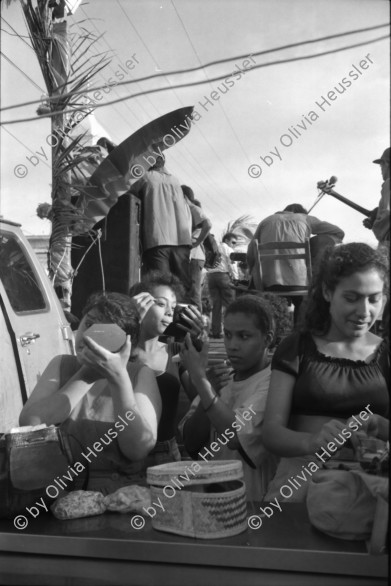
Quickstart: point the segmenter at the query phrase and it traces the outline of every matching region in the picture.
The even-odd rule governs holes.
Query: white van
[[[17,426],[20,412],[41,374],[49,362],[56,354],[73,354],[73,339],[72,332],[51,283],[32,248],[20,229],[20,224],[5,220],[0,217],[0,398],[0,433],[8,431],[10,427]]]

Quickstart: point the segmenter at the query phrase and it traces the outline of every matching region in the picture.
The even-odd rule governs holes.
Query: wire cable
[[[15,68],[26,78],[41,92],[44,93],[45,91],[30,77],[6,55],[1,51],[0,50],[0,55],[5,59]]]
[[[152,75],[123,82],[119,82],[117,86],[127,85],[170,75],[190,73],[210,66],[227,62],[240,60],[249,57],[247,54],[214,61],[207,63],[201,66]],[[390,35],[384,35],[370,40],[323,52],[287,59],[274,61],[257,65],[251,68],[252,69],[287,63],[295,61],[314,58],[360,46],[373,43],[384,39],[388,39]],[[318,42],[334,38],[385,27],[389,27],[388,23],[369,28],[346,32],[292,44],[253,53],[250,55],[257,57],[267,54],[311,43]],[[35,101],[18,104],[4,108],[3,110],[16,108],[36,103]],[[207,82],[194,82],[176,86],[172,86],[175,88],[196,85],[200,85]],[[232,74],[228,73],[208,80],[210,82],[217,81],[225,78]],[[103,86],[95,88],[91,88],[90,92],[100,90]],[[83,91],[70,93],[69,95],[83,94]],[[150,93],[157,91],[163,91],[160,89],[150,90]],[[171,88],[162,88],[166,90]],[[54,100],[57,98],[48,98]],[[69,94],[64,94],[65,97]]]
[[[173,0],[170,1],[175,11],[189,42],[198,61],[202,68],[201,60],[182,19],[175,5]],[[219,100],[219,105],[228,124],[237,142],[247,161],[250,163],[250,160],[233,127],[231,122],[228,117],[224,108],[221,102]],[[214,90],[213,86],[210,82],[203,66],[203,72],[206,79],[210,84],[210,87]]]
[[[113,108],[114,109],[124,125],[126,126],[128,123],[124,116],[121,112],[119,108],[114,105]],[[102,87],[106,87],[107,83],[107,82],[104,78],[102,70],[101,72],[100,70],[99,75],[101,79],[105,80],[105,86]],[[117,96],[121,96],[120,95],[115,89],[115,87],[110,87],[110,91],[114,91],[114,92]],[[123,104],[126,105],[134,118],[136,118],[136,117],[128,105],[129,104]],[[114,71],[113,66],[112,68],[111,63],[112,62],[108,63],[107,67],[111,69],[111,71]],[[82,32],[83,30],[83,26],[82,28],[78,21],[76,24],[79,28]],[[92,112],[94,111],[95,105],[92,105]],[[98,51],[98,47],[95,47],[97,51]],[[88,48],[91,49],[91,46]]]
[[[93,23],[92,24],[92,25],[105,43],[111,52],[116,53],[112,47],[110,45],[104,35],[104,33],[100,33],[99,29],[98,28],[95,24],[93,19],[89,19],[89,22]],[[137,117],[130,107],[129,104],[125,104],[127,108],[131,113],[137,121]],[[137,101],[137,104],[143,111],[148,117],[149,115],[146,111],[143,105],[140,105]],[[81,8],[82,12],[83,12],[88,20],[88,15],[82,6]],[[134,82],[137,80],[131,79],[130,82]],[[112,67],[110,64],[110,68],[114,71]],[[120,61],[121,65],[123,64]],[[117,95],[119,94],[116,91]]]
[[[157,68],[161,70],[161,68],[159,64],[148,47],[136,28],[133,24],[129,16],[121,4],[119,0],[117,0],[117,3],[122,11],[122,12],[132,28],[138,37]],[[205,178],[211,185],[213,192],[218,193],[221,188],[211,179],[210,175],[206,172],[204,168],[187,147],[184,144],[184,148],[188,154],[199,168],[205,176]],[[201,187],[199,183],[196,180],[195,182],[200,188],[202,192],[203,190],[211,201],[215,199],[206,189]],[[183,102],[174,88],[173,92],[182,108],[184,106]],[[201,129],[198,129],[201,135],[204,139],[207,144],[208,142]],[[172,85],[167,77],[166,77],[168,84]],[[221,195],[227,196],[221,190]]]
[[[98,34],[100,34],[100,38],[102,37],[111,52],[114,54],[116,53],[107,41],[106,41],[96,25],[93,25]],[[138,104],[144,113],[148,120],[155,117],[149,114],[146,110],[143,105]],[[126,103],[124,104],[131,113],[134,118],[136,119],[137,127],[139,127],[139,119]],[[148,97],[149,102],[159,117],[161,114],[156,107]],[[129,126],[129,122],[118,112],[124,122],[124,126]],[[114,72],[113,66],[109,65],[110,69]],[[87,13],[83,10],[87,20],[88,18]],[[176,158],[174,153],[173,160],[175,161]],[[190,169],[192,169],[191,163],[189,161]],[[135,130],[133,129],[130,131],[132,132]],[[118,92],[114,92],[118,95]],[[127,20],[129,21],[129,17]],[[181,165],[183,166],[183,162]]]
[[[99,40],[103,37],[105,43],[109,49],[113,54],[117,54],[116,53],[109,43],[104,38],[103,34],[101,34],[97,26],[94,23],[93,25],[96,31],[99,35]],[[137,128],[139,125],[139,119],[129,107],[126,103],[125,105],[137,121]],[[143,106],[140,106],[148,120],[151,119],[151,115],[147,112]],[[156,107],[148,97],[149,102],[154,109],[158,116],[161,114]],[[125,126],[129,126],[129,122],[118,112],[118,113],[123,120]],[[120,7],[121,9],[130,24],[131,24],[128,16],[121,6]],[[189,169],[192,171],[193,167],[189,160],[185,162],[189,165]],[[86,19],[91,21],[93,19],[88,19],[88,14],[82,9]],[[174,155],[172,157],[175,162],[177,153],[172,154]],[[114,68],[110,64],[108,67],[114,72]],[[151,56],[152,55],[143,41],[144,45]],[[136,29],[136,33],[139,37],[137,30]],[[183,167],[183,163],[179,165]],[[118,92],[114,92],[118,95]],[[100,40],[97,42],[100,43]]]
[[[33,151],[19,139],[11,132],[5,127],[0,128],[5,131],[27,150],[33,155],[35,156],[38,154],[37,153]],[[44,160],[41,161],[41,158],[40,161],[41,162],[45,165],[51,169],[52,167]]]
[[[15,34],[15,36],[18,36],[31,50],[35,52],[33,48],[30,43],[25,40],[25,38],[31,39],[29,35],[22,35],[17,32],[7,21],[2,15],[1,18],[11,29]],[[8,34],[12,34],[7,31],[5,31],[3,32],[8,32]]]
[[[198,61],[202,67],[202,63],[194,45],[186,28],[180,15],[177,10],[173,0],[170,1],[175,11],[189,42]],[[227,123],[231,130],[234,136],[236,141],[244,155],[247,162],[250,162],[248,157],[227,115],[223,106],[219,100],[219,104]],[[207,141],[209,145],[215,153],[216,156],[224,168],[231,176],[236,183],[246,196],[250,195],[246,191],[243,186],[236,178],[227,167],[220,157],[215,151],[211,144]],[[204,75],[206,79],[213,91],[213,85],[209,81],[208,77],[204,68],[202,70]]]
[[[388,34],[380,37],[359,43],[315,54],[298,57],[261,64],[253,66],[248,72],[258,69],[275,65],[279,65],[304,60],[311,59],[347,50],[361,46],[372,44],[389,38]],[[202,80],[197,82],[191,82],[184,84],[167,87],[155,88],[126,96],[120,99],[111,101],[104,104],[97,104],[94,108],[104,107],[130,99],[136,98],[143,95],[174,89],[203,85],[208,82]],[[36,117],[0,122],[0,124],[14,124],[22,122],[37,121]],[[0,109],[0,111],[3,111],[18,107],[40,103],[40,100],[36,100]],[[60,113],[65,114],[75,110],[63,110],[61,111],[56,111],[46,114],[41,117],[49,117],[56,116]],[[226,74],[210,79],[209,82],[218,81],[231,75],[226,73]],[[73,92],[64,95],[67,96],[91,92],[102,88],[94,88],[85,92]],[[126,85],[133,82],[128,80],[127,82],[121,82],[117,85]],[[55,98],[50,98],[54,100]]]

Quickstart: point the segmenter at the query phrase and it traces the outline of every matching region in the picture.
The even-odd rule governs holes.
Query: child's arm
[[[182,373],[180,369],[180,381],[183,389],[186,395],[190,402],[194,400],[194,399],[197,395],[197,391],[192,382],[190,378],[189,374],[186,369],[182,371]]]
[[[73,376],[60,389],[60,372],[62,356],[58,356],[53,358],[41,376],[38,382],[21,412],[19,419],[20,425],[37,425],[43,423],[48,425],[61,423],[67,419],[73,409],[83,397],[99,377],[95,372],[85,366],[81,366]]]
[[[184,365],[188,371],[193,384],[195,387],[200,398],[202,407],[210,422],[216,430],[218,434],[223,434],[228,428],[232,430],[232,424],[235,420],[235,412],[231,409],[222,401],[214,390],[207,377],[206,372],[208,345],[205,341],[201,352],[197,351],[191,341],[190,335],[187,334],[185,340],[185,346],[182,352]],[[233,450],[237,449],[241,446],[236,433],[233,429],[233,437],[226,446]]]
[[[215,364],[207,368],[207,377],[213,388],[218,394],[228,383],[232,378],[232,368],[228,366],[223,360],[219,364]],[[188,372],[185,369],[180,376],[182,385],[189,400],[192,401],[198,395],[197,390],[190,377]]]

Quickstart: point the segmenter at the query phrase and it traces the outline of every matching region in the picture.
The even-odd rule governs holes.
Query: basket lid
[[[218,461],[184,461],[167,463],[147,468],[147,480],[148,484],[164,486],[173,479],[177,478],[186,481],[190,484],[208,484],[218,482],[243,479],[243,468],[241,460],[222,460]]]

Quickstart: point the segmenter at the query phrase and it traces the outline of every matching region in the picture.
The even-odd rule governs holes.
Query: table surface
[[[24,530],[16,530],[12,520],[0,520],[0,551],[4,553],[52,556],[113,560],[208,566],[300,572],[381,578],[388,576],[388,555],[374,556],[368,555],[365,541],[349,541],[336,539],[321,533],[310,525],[304,504],[282,503],[282,511],[276,511],[271,518],[263,517],[261,527],[257,530],[248,529],[235,537],[209,540],[189,538],[154,530],[150,519],[146,519],[146,525],[140,530],[133,529],[131,525],[132,514],[106,513],[100,516],[64,521],[57,520],[49,514],[42,513],[35,519],[30,518],[28,527]],[[252,503],[249,507],[249,515],[258,514],[260,504]]]

